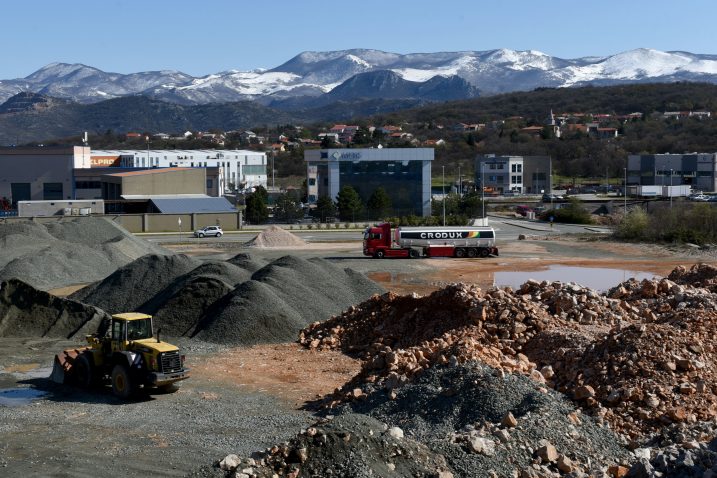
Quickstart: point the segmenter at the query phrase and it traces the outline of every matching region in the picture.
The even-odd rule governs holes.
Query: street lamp
[[[482,193],[481,197],[482,209],[482,224],[485,225],[485,193],[484,176],[485,162],[481,162],[481,187]]]
[[[150,140],[149,136],[148,135],[145,137],[147,144],[147,167],[151,167],[150,162],[149,152]]]
[[[446,222],[446,211],[445,207],[446,203],[445,188],[445,166],[442,166],[442,191],[443,199],[442,197],[443,215],[443,225],[445,228]]]
[[[275,185],[274,181],[275,177],[274,160],[275,156],[275,152],[271,152],[272,164],[272,190],[275,191]]]

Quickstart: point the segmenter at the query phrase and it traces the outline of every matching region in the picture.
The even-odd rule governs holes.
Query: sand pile
[[[272,225],[268,227],[251,240],[244,244],[249,247],[270,248],[291,248],[305,246],[307,242],[295,235],[277,226]]]
[[[81,336],[95,331],[101,320],[108,317],[105,312],[95,307],[70,300],[59,298],[15,279],[0,282],[0,337],[59,337],[68,338],[75,335]]]
[[[171,254],[171,252],[134,236],[110,220],[102,218],[85,217],[81,218],[62,218],[48,223],[30,222],[13,222],[0,225],[0,279],[16,278],[43,290],[75,284],[97,281],[109,275],[118,268],[148,253],[159,254]]]

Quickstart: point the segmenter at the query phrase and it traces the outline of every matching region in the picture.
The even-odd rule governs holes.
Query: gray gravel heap
[[[59,298],[16,279],[0,282],[0,337],[70,337],[77,334],[82,335],[94,332],[102,319],[109,317],[105,312],[95,307],[70,300]]]
[[[191,336],[213,343],[235,345],[292,341],[300,329],[312,322],[326,319],[352,305],[362,301],[374,294],[383,292],[382,288],[362,275],[349,269],[342,269],[325,260],[316,258],[307,260],[287,255],[257,269],[260,264],[247,255],[237,256],[228,261],[202,261],[182,255],[165,256],[157,255],[146,255],[118,270],[102,281],[76,292],[69,298],[96,306],[112,314],[131,311],[143,312],[155,316],[155,328],[161,327],[167,336]]]
[[[665,427],[642,448],[634,451],[640,460],[631,467],[627,477],[671,477],[700,478],[717,476],[717,418],[709,422],[700,422],[693,424],[678,423]]]
[[[575,469],[595,473],[606,470],[608,466],[630,462],[634,460],[612,432],[599,426],[589,417],[581,415],[569,401],[556,392],[550,391],[524,376],[503,373],[477,362],[469,362],[461,365],[437,367],[427,370],[413,382],[395,390],[393,401],[386,391],[371,394],[366,401],[358,401],[342,407],[340,413],[366,413],[393,426],[400,426],[410,437],[426,444],[435,452],[445,456],[452,469],[461,477],[486,477],[492,471],[501,476],[513,476],[514,471],[521,472],[535,463],[536,452],[548,443],[555,447],[557,453],[569,459]],[[557,471],[554,463],[539,462],[543,476]],[[487,443],[492,450],[477,452],[470,447],[472,442]],[[500,425],[509,411],[516,420],[517,426]]]
[[[382,288],[364,276],[349,269],[342,269],[323,259],[318,258],[304,259],[293,256],[284,256],[253,273],[251,280],[240,285],[232,292],[213,305],[197,328],[196,337],[209,342],[247,345],[260,343],[294,341],[300,329],[312,322],[325,320],[354,304],[361,302],[374,294],[383,292]]]
[[[228,476],[252,476],[260,478],[268,478],[276,476],[358,478],[392,477],[430,477],[451,476],[444,459],[423,445],[403,436],[400,430],[388,428],[385,424],[367,416],[358,414],[348,414],[329,420],[323,420],[304,430],[289,442],[269,448],[266,452],[247,458],[231,455],[216,463],[216,467],[228,472]]]
[[[146,255],[119,269],[103,280],[87,287],[71,295],[70,298],[96,306],[112,314],[136,311],[143,311],[142,306],[153,298],[180,276],[188,273],[200,265],[200,261],[184,255],[174,255],[170,256],[151,254]]]
[[[159,254],[172,254],[163,248],[136,237],[108,219],[102,218],[84,217],[82,218],[59,218],[46,223],[28,221],[1,223],[0,229],[0,280],[16,278],[43,290],[100,280],[112,273],[118,268],[148,253]]]
[[[258,259],[254,257],[247,253],[239,253],[226,261],[241,268],[249,271],[253,273],[260,269],[266,265],[266,261],[263,259]]]

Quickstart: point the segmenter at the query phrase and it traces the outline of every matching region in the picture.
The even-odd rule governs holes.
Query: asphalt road
[[[509,219],[497,216],[489,216],[489,224],[495,229],[497,240],[515,239],[519,234],[534,235],[539,236],[561,234],[608,233],[609,229],[604,227],[562,224],[555,224],[551,227],[548,223],[521,219]],[[190,234],[185,233],[181,235],[173,233],[153,234],[139,234],[144,238],[152,242],[163,243],[209,244],[217,242],[245,242],[251,239],[262,230],[258,227],[254,227],[241,231],[227,232],[220,238],[211,237],[197,238]],[[291,230],[288,225],[281,226],[308,242],[342,242],[361,241],[363,231],[358,229],[300,230],[295,229]]]

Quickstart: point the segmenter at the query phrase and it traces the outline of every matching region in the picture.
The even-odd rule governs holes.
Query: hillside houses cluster
[[[310,133],[303,126],[289,126],[283,132],[258,134],[251,130],[229,131],[222,133],[196,132],[187,131],[176,135],[157,133],[147,136],[143,133],[127,133],[127,138],[143,141],[182,141],[190,139],[201,139],[219,147],[231,142],[239,142],[243,147],[280,153],[302,148],[336,147],[363,144],[377,141],[382,144],[396,143],[407,146],[441,147],[458,134],[465,135],[478,134],[484,130],[502,131],[525,136],[537,140],[549,138],[573,138],[581,135],[600,140],[610,140],[620,136],[622,125],[632,121],[643,119],[643,113],[637,112],[622,115],[594,112],[555,112],[551,111],[542,122],[520,116],[511,116],[486,122],[459,122],[446,125],[433,123],[425,123],[373,126],[362,127],[358,125],[338,124]],[[666,111],[650,115],[651,119],[682,120],[690,118],[708,120],[712,118],[711,111]],[[434,133],[443,131],[446,138],[426,136],[429,131]],[[420,140],[405,128],[417,134],[422,131]],[[357,141],[357,135],[361,135],[362,139]]]

